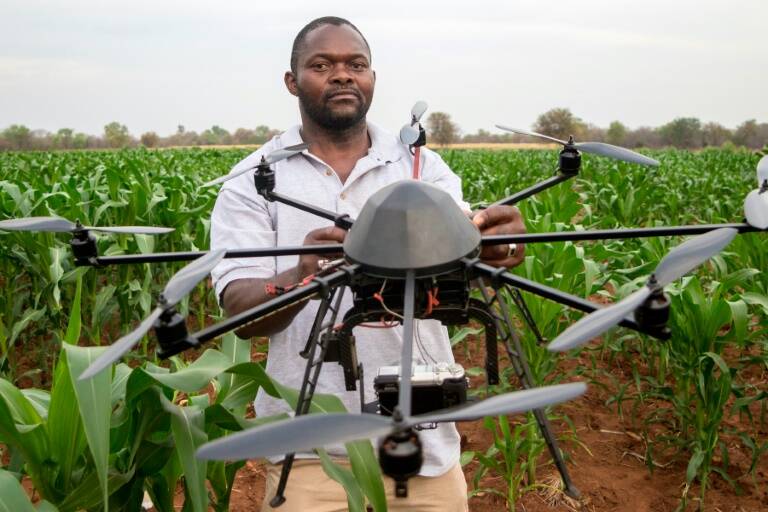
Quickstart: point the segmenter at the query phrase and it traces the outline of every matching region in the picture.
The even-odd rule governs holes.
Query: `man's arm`
[[[237,279],[229,283],[222,292],[221,303],[228,317],[257,306],[273,298],[266,290],[267,284],[273,284],[279,287],[287,287],[295,284],[318,271],[320,256],[314,255],[302,255],[297,266],[268,279],[256,278]],[[245,339],[258,336],[268,336],[285,329],[293,319],[306,305],[308,301],[303,301],[241,328],[235,332],[240,337]],[[346,235],[346,231],[334,226],[311,231],[305,238],[303,245],[310,245],[342,243]],[[327,255],[323,258],[335,257]]]

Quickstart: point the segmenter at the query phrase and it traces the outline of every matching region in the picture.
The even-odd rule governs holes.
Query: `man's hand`
[[[482,235],[525,234],[526,228],[519,209],[513,206],[491,206],[486,209],[473,212],[472,221],[478,228]],[[523,261],[525,249],[524,244],[517,244],[514,252],[510,254],[510,247],[506,244],[483,247],[480,256],[484,263],[498,267],[513,267],[518,265]]]
[[[335,226],[331,226],[324,228],[320,228],[312,231],[307,234],[302,245],[318,245],[342,243],[344,241],[347,231]],[[343,257],[343,254],[334,255],[301,255],[298,266],[299,280],[318,272],[319,268],[319,261],[322,259],[334,259]]]

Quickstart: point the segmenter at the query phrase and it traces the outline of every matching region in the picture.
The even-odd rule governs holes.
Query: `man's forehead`
[[[314,55],[363,55],[369,58],[370,54],[368,47],[363,39],[358,32],[348,25],[332,25],[328,24],[319,27],[308,33],[305,39],[304,46],[301,57],[304,59],[309,58]]]

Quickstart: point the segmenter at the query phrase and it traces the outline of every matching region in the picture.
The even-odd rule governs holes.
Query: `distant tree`
[[[590,123],[586,123],[579,136],[580,140],[586,141],[603,142],[606,138],[606,129],[602,128]]]
[[[265,143],[280,133],[280,131],[269,127],[265,125],[260,125],[255,128],[254,133],[254,143],[259,144]]]
[[[662,146],[661,136],[658,130],[650,127],[640,127],[634,130],[629,130],[626,135],[624,141],[624,146],[631,148],[647,147],[648,148],[656,148]]]
[[[581,138],[586,128],[584,122],[573,114],[568,108],[554,108],[540,115],[534,125],[533,131],[558,138],[562,140],[566,140],[572,135],[577,138]]]
[[[70,128],[60,128],[53,136],[53,143],[54,147],[61,149],[71,149],[73,145],[74,130]]]
[[[72,145],[72,149],[84,149],[88,147],[89,137],[86,133],[78,132],[73,136]]]
[[[688,118],[677,118],[659,128],[659,132],[664,144],[674,146],[680,148],[694,148],[701,147],[702,143],[702,129],[700,119],[690,117]]]
[[[120,148],[129,146],[131,142],[131,136],[126,126],[118,123],[119,122],[112,122],[104,126],[104,139],[108,147],[115,148]]]
[[[754,149],[759,149],[768,144],[768,123],[758,123],[753,119],[744,122],[735,129],[732,140],[736,144],[742,145]]]
[[[231,143],[231,137],[228,131],[215,124],[211,128],[204,131],[200,134],[201,143],[205,145],[225,145]]]
[[[22,125],[12,125],[3,131],[3,137],[10,145],[12,149],[19,150],[24,150],[30,148],[32,136],[30,129]]]
[[[731,140],[732,132],[722,125],[715,122],[709,122],[702,127],[702,140],[703,146],[714,146],[718,147],[722,145],[727,141]]]
[[[145,147],[149,148],[153,148],[158,146],[160,138],[156,132],[150,131],[145,133],[141,135],[140,140],[141,144]]]
[[[623,146],[625,143],[625,139],[627,135],[627,130],[626,126],[619,121],[614,121],[610,123],[610,124],[606,132],[606,142],[614,145]]]
[[[442,112],[432,112],[427,119],[426,124],[429,131],[428,137],[441,145],[449,144],[455,141],[459,135],[459,128],[451,119],[449,114]]]

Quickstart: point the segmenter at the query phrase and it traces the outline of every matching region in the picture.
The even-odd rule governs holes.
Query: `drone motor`
[[[383,473],[395,480],[395,495],[399,498],[407,498],[407,480],[417,475],[423,463],[423,454],[422,445],[416,432],[410,428],[398,430],[386,436],[379,446],[379,461]]]

